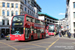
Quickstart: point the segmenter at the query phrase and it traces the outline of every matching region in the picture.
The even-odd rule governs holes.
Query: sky
[[[65,18],[66,6],[66,0],[36,0],[37,4],[41,7],[41,12],[43,13],[47,13],[49,15],[58,19],[62,19]]]

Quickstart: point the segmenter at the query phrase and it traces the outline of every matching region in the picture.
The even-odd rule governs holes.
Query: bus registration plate
[[[15,41],[18,41],[18,39],[15,39]]]

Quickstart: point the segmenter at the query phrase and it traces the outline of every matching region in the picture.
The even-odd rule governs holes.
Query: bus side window
[[[31,22],[31,18],[28,16],[26,16],[26,20]]]
[[[43,25],[45,25],[45,22],[43,22]]]
[[[34,33],[36,33],[36,29],[34,29]]]
[[[45,30],[41,29],[41,33],[44,33],[44,31]]]
[[[33,22],[33,18],[31,18],[31,22]]]
[[[44,25],[45,25],[45,22],[41,21],[41,24]]]
[[[42,33],[41,30],[40,28],[40,33]]]
[[[35,19],[33,19],[34,24],[35,23]]]
[[[31,28],[29,28],[29,33],[31,33]]]
[[[36,19],[35,22],[36,23],[38,23],[39,25],[40,22],[41,21]]]
[[[41,21],[42,26],[43,24],[43,22]]]
[[[32,25],[31,29],[31,33],[35,33],[34,32],[34,28]],[[33,32],[32,32],[32,31],[33,31]]]
[[[36,28],[36,33],[38,33],[38,30]]]
[[[35,19],[33,18],[31,18],[31,22],[35,23]]]
[[[38,29],[38,32],[41,33],[40,29]]]

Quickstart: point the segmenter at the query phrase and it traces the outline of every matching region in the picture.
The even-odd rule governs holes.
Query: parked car
[[[10,40],[10,35],[9,33],[6,37],[5,35],[6,40]]]

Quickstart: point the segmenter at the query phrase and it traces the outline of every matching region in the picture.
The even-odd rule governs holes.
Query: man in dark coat
[[[72,33],[68,32],[67,33],[68,38],[71,38],[71,34]]]

